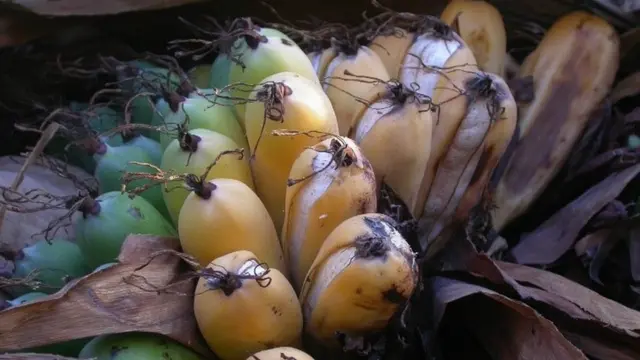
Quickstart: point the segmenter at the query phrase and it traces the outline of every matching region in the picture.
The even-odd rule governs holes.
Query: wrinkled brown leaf
[[[435,292],[436,304],[436,319],[440,322],[447,306],[452,311],[459,312],[454,318],[460,322],[459,326],[470,328],[494,359],[502,360],[535,359],[561,360],[588,359],[582,352],[565,339],[553,323],[538,314],[535,310],[524,304],[482,287],[443,277],[436,277],[431,280],[431,284]],[[464,306],[456,307],[454,302],[473,296],[473,302]]]
[[[516,292],[519,299],[551,318],[562,331],[571,331],[585,338],[597,339],[598,344],[590,343],[583,347],[578,343],[573,343],[587,354],[603,360],[607,360],[611,358],[597,356],[605,352],[632,354],[634,359],[640,358],[640,313],[602,296],[587,288],[556,274],[523,265],[494,261],[483,255],[479,255],[469,262],[468,270],[472,273],[483,277],[500,286],[506,285]]]
[[[192,306],[194,298],[180,294],[152,291],[177,281],[182,263],[178,257],[167,254],[156,257],[147,266],[137,269],[147,262],[150,255],[159,250],[180,248],[177,239],[144,235],[130,235],[123,245],[118,264],[98,273],[93,273],[71,282],[59,292],[42,299],[0,312],[0,351],[12,351],[75,339],[105,334],[138,331],[157,333],[168,336],[204,354],[209,354],[201,344]],[[193,294],[195,283],[185,282],[172,290]],[[132,284],[124,279],[135,273],[144,278],[148,284]]]
[[[635,72],[619,82],[612,91],[611,95],[611,99],[614,103],[624,98],[634,96],[640,94],[640,72]]]
[[[603,243],[608,239],[611,234],[613,230],[608,228],[600,229],[584,236],[580,240],[575,243],[574,250],[576,255],[580,257],[584,256],[588,256],[588,252],[595,247],[596,247]]]
[[[591,218],[607,204],[617,197],[627,185],[631,181],[640,173],[640,163],[611,175],[589,190],[553,215],[533,232],[525,235],[517,245],[512,249],[511,253],[519,264],[551,264],[557,260],[572,247],[579,233]]]
[[[151,10],[157,10],[179,6],[201,1],[203,0],[166,0],[162,1],[152,0],[131,0],[97,1],[75,0],[59,0],[55,1],[45,0],[0,0],[0,6],[4,3],[10,3],[10,4],[39,15],[54,16],[75,16],[108,15],[134,11]]]
[[[56,355],[46,354],[24,353],[12,353],[14,354],[0,355],[0,360],[75,360],[75,358],[64,357]]]

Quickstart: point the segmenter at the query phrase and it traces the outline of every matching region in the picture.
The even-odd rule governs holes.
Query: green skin
[[[210,75],[209,87],[216,89],[221,89],[228,85],[229,85],[229,73],[231,66],[231,61],[227,54],[220,53],[215,59],[212,65]],[[293,42],[289,37],[280,31],[275,29],[262,27],[258,32],[262,35],[277,38],[283,38]],[[247,45],[244,39],[237,39],[232,47],[236,48]]]
[[[131,164],[129,162],[133,161],[160,166],[160,161],[155,162],[153,156],[148,151],[137,146],[128,144],[115,147],[107,145],[106,150],[104,154],[97,154],[94,156],[97,163],[94,174],[100,185],[100,193],[115,191],[120,191],[122,187],[122,182],[121,177],[124,172],[142,172],[151,174],[156,173],[154,169],[146,166]],[[168,216],[168,212],[164,203],[161,186],[156,185],[139,194],[148,201],[162,214]],[[128,189],[133,189],[150,183],[149,179],[140,179],[130,183]]]
[[[148,124],[155,126],[164,125],[164,119],[171,110],[168,103],[162,98],[161,98],[156,101],[155,106],[155,110],[149,107],[149,112],[150,116]],[[155,131],[151,131],[148,135],[152,140],[160,141],[161,132]]]
[[[156,165],[160,164],[162,157],[163,149],[159,142],[143,135],[138,135],[130,139],[125,139],[125,145],[138,147],[147,153],[151,159],[152,163]]]
[[[76,224],[76,240],[85,257],[88,265],[94,268],[100,265],[114,261],[118,257],[122,245],[129,234],[143,234],[176,237],[177,233],[173,226],[163,216],[157,209],[141,196],[130,198],[128,194],[117,191],[113,191],[102,194],[95,199],[98,206],[94,207],[90,210],[86,209],[85,216],[80,217]]]
[[[306,54],[293,42],[288,42],[284,39],[275,37],[267,37],[267,42],[259,42],[255,50],[246,45],[234,50],[236,56],[245,67],[240,64],[233,62],[230,67],[229,74],[229,83],[238,83],[256,85],[266,78],[272,75],[283,72],[294,72],[319,84],[319,80],[311,62]],[[237,98],[248,98],[251,94],[242,88],[231,88],[230,91],[233,96]],[[244,118],[245,102],[237,102],[235,106],[240,119]]]
[[[196,87],[201,88],[205,88],[209,87],[209,81],[211,77],[211,65],[207,64],[201,64],[195,66],[189,70],[188,74],[190,82]]]
[[[20,278],[24,278],[33,272],[37,270],[38,272],[35,280],[40,281],[43,285],[38,290],[43,293],[52,294],[61,289],[69,280],[82,277],[90,272],[90,268],[86,263],[80,249],[77,244],[62,238],[56,238],[51,240],[51,244],[44,240],[41,240],[32,245],[22,249],[15,263],[14,277]],[[11,289],[11,293],[15,295],[27,293],[29,289],[21,286],[15,289]]]
[[[248,150],[248,143],[243,131],[233,112],[233,107],[214,103],[200,96],[196,96],[186,99],[182,103],[177,112],[169,111],[165,117],[165,122],[170,128],[174,128],[180,124],[184,124],[188,116],[187,128],[191,129],[205,129],[217,132],[226,136],[233,140],[241,147]],[[164,150],[175,137],[165,133],[161,133],[160,138],[162,147]]]
[[[125,333],[121,334],[115,334],[103,335],[96,337],[87,343],[78,356],[79,359],[85,359],[94,358],[97,360],[135,360],[150,359],[183,360],[200,360],[203,358],[190,349],[164,336],[148,333]]]

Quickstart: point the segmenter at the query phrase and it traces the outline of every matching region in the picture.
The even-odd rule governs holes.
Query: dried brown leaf
[[[631,74],[622,80],[616,85],[612,91],[611,95],[611,99],[613,103],[627,97],[631,97],[640,94],[640,71]]]
[[[609,237],[613,230],[609,228],[603,228],[605,229],[600,229],[584,236],[578,241],[575,243],[574,250],[577,256],[581,257],[583,256],[587,256],[589,251],[593,248],[598,246],[605,242]]]
[[[80,16],[103,15],[109,15],[134,11],[151,10],[157,10],[179,6],[201,1],[203,0],[166,0],[162,1],[152,0],[105,1],[64,0],[51,1],[49,0],[0,0],[0,5],[5,2],[8,2],[15,6],[39,15],[52,16]]]
[[[640,172],[640,163],[611,175],[590,189],[553,215],[534,231],[524,236],[518,244],[512,249],[511,253],[519,264],[551,264],[557,260],[572,247],[579,233],[591,218],[607,204],[616,198],[624,189]]]
[[[587,359],[585,355],[568,341],[563,336],[553,323],[543,317],[527,305],[482,287],[443,277],[436,277],[431,280],[431,284],[435,291],[437,311],[437,320],[441,319],[447,307],[456,312],[456,326],[464,327],[470,329],[491,355],[493,359],[503,360],[534,359],[556,359],[560,360]],[[468,298],[469,302],[462,306],[457,307],[455,302]]]
[[[149,261],[150,255],[158,251],[179,248],[178,239],[145,235],[131,235],[125,240],[119,259],[119,264],[70,282],[59,292],[48,297],[0,312],[0,351],[12,351],[71,340],[105,334],[138,331],[156,333],[168,336],[204,354],[209,352],[202,345],[193,313],[193,298],[182,294],[193,294],[195,282],[184,282],[172,289],[181,293],[153,291],[173,283],[179,278],[182,263],[179,257],[168,254],[157,256],[146,266],[140,267]],[[126,280],[133,274],[145,279],[146,286],[134,284]]]

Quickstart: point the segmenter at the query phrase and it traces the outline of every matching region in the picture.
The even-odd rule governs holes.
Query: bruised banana
[[[418,269],[414,254],[403,237],[394,227],[394,221],[387,216],[380,214],[363,214],[348,219],[335,228],[325,241],[308,273],[300,296],[305,324],[305,329],[312,337],[330,347],[337,345],[336,334],[340,333],[350,336],[360,336],[378,332],[386,327],[393,314],[405,303],[415,289],[418,279]]]
[[[422,185],[416,195],[414,217],[419,218],[422,214],[422,208],[425,203],[434,179],[438,165],[446,153],[463,120],[467,116],[470,99],[464,94],[466,86],[476,80],[479,71],[472,51],[460,37],[448,27],[443,24],[417,37],[405,58],[399,81],[407,88],[416,90],[420,95],[430,98],[437,110],[434,114],[434,123],[431,142],[431,151],[422,181]]]
[[[474,206],[480,202],[493,172],[514,135],[517,119],[517,105],[505,81],[497,75],[488,73],[480,73],[464,85],[467,112],[462,120],[448,149],[438,163],[434,179],[424,206],[424,212],[419,220],[420,242],[423,249],[427,249],[427,256],[434,254],[446,243],[446,237],[439,241],[438,236],[454,221],[465,222]]]
[[[375,212],[377,204],[376,187],[374,171],[358,146],[349,138],[336,136],[325,140],[303,151],[293,164],[289,177],[289,185],[286,191],[285,218],[281,238],[286,260],[292,273],[292,283],[295,289],[299,291],[307,273],[325,239],[340,223],[354,216],[365,213]]]
[[[385,91],[384,82],[389,81],[390,77],[380,57],[368,47],[360,46],[355,49],[342,49],[329,64],[322,79],[323,89],[330,100],[336,115],[339,127],[339,134],[343,136],[349,136],[353,130],[360,114],[358,112],[365,109],[360,105],[364,102],[368,103]]]
[[[372,163],[378,186],[383,181],[394,190],[407,206],[414,216],[422,210],[422,204],[417,202],[417,195],[423,183],[423,179],[430,154],[433,123],[432,113],[429,109],[429,104],[422,102],[418,95],[409,91],[400,84],[390,85],[385,94],[379,99],[368,107],[358,122],[353,138],[360,147],[365,156]]]
[[[507,51],[506,46],[507,41],[506,32],[503,19],[498,9],[486,1],[452,0],[447,6],[441,14],[440,19],[454,28],[471,49],[481,70],[505,77],[504,70]]]
[[[619,65],[620,40],[615,29],[601,18],[583,11],[576,11],[562,17],[554,23],[536,49],[523,61],[518,77],[533,76],[535,97],[533,101],[520,107],[518,142],[510,156],[494,195],[496,208],[492,213],[492,222],[498,232],[512,220],[526,211],[534,200],[539,196],[564,164],[571,150],[583,131],[591,114],[601,103],[611,88]]]

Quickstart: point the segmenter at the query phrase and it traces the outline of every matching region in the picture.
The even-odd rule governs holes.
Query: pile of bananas
[[[282,25],[257,26],[249,19],[239,19],[230,32],[233,46],[219,46],[215,62],[194,67],[187,82],[164,68],[131,63],[120,70],[122,89],[136,93],[127,105],[131,113],[124,117],[148,130],[154,126],[166,132],[152,135],[157,153],[152,162],[166,191],[153,195],[148,185],[134,191],[151,202],[176,230],[184,252],[194,257],[199,277],[193,306],[197,323],[210,348],[223,360],[279,357],[292,352],[300,360],[304,335],[327,347],[339,347],[338,334],[356,338],[382,332],[411,297],[419,283],[419,263],[443,250],[458,225],[468,223],[473,209],[492,198],[491,219],[498,231],[527,209],[563,165],[590,117],[611,89],[619,64],[619,39],[615,29],[605,21],[587,12],[573,12],[557,20],[536,48],[515,70],[515,78],[533,79],[533,99],[519,104],[507,83],[507,67],[511,65],[502,15],[485,1],[451,1],[440,17],[386,12],[354,28],[331,24],[315,30],[298,30]],[[378,202],[383,183],[394,191],[416,221],[419,241],[413,250],[393,217],[379,213]],[[123,183],[107,189],[101,180],[102,193],[122,188],[133,192],[132,183],[151,177],[128,168],[114,169],[113,161],[108,169],[98,166],[96,178],[128,170]],[[95,159],[119,148],[123,150],[112,157],[123,159],[134,153],[118,143],[94,146]],[[140,78],[151,74],[156,78],[166,75],[161,92]],[[166,131],[168,124],[179,125],[179,137],[170,137]],[[183,46],[186,42],[175,41],[171,46]]]

